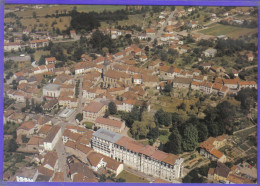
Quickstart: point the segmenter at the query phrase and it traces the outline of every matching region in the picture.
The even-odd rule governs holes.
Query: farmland
[[[245,28],[233,26],[227,25],[223,25],[216,23],[218,24],[212,24],[212,26],[204,30],[198,31],[201,33],[208,35],[218,36],[221,35],[227,35],[228,37],[235,38],[239,38],[240,36],[247,35],[251,35],[257,33],[257,28],[252,28],[254,29],[249,28]]]

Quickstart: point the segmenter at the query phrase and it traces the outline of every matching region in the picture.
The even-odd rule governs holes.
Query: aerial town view
[[[258,41],[258,7],[163,6],[61,5],[37,5],[9,4],[4,6],[4,106],[3,123],[4,133],[3,180],[14,182],[117,182],[158,183],[227,183],[248,184],[257,182],[257,127]]]

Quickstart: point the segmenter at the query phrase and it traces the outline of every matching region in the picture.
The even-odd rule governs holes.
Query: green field
[[[212,26],[204,30],[198,31],[201,33],[208,35],[218,36],[221,35],[226,35],[233,38],[238,38],[239,36],[246,35],[251,35],[255,33],[257,33],[257,28],[245,28],[233,26],[228,25],[216,24],[212,24]]]
[[[137,176],[126,171],[123,171],[115,178],[119,179],[117,178],[121,178],[125,179],[126,183],[149,183],[149,181]]]
[[[113,11],[125,9],[126,6],[118,5],[81,5],[79,6],[78,4],[77,9],[77,11],[82,12],[89,12],[93,11],[96,12],[100,12],[104,11],[104,10],[113,12]]]

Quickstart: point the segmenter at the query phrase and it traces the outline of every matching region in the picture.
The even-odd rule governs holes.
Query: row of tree
[[[241,116],[239,112],[243,112],[245,116],[249,113],[251,108],[255,108],[257,100],[257,90],[253,88],[245,88],[238,92],[238,93],[235,97],[236,100],[240,101],[240,108],[233,105],[229,101],[224,101],[220,103],[215,107],[209,107],[204,111],[205,115],[205,119],[199,119],[195,116],[191,116],[187,121],[183,121],[183,119],[176,113],[168,113],[160,110],[155,113],[155,123],[159,126],[170,126],[172,123],[171,134],[169,137],[168,142],[165,144],[164,149],[166,152],[170,152],[176,154],[182,153],[184,151],[192,151],[197,148],[199,143],[205,141],[209,136],[215,137],[223,134],[227,134],[231,135],[235,129],[235,125]]]

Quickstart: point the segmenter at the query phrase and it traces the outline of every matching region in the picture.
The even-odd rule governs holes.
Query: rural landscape
[[[115,182],[138,183],[196,183],[257,184],[257,166],[258,48],[258,9],[254,7],[167,6],[54,5],[6,4],[4,8],[4,116],[3,123],[4,133],[3,180],[11,182]]]

